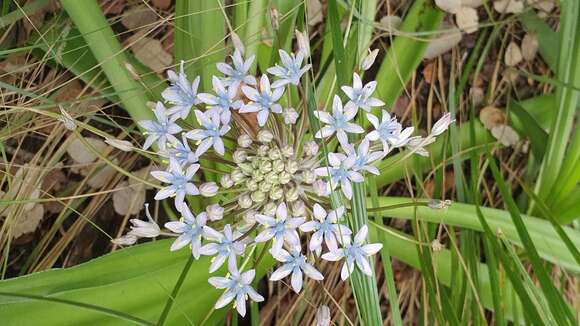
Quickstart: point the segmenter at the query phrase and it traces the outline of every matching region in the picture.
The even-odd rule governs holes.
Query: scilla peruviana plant
[[[165,170],[153,171],[151,175],[164,184],[154,199],[173,198],[175,207],[183,218],[165,224],[166,232],[157,233],[163,235],[172,234],[177,238],[169,250],[179,250],[188,246],[196,260],[202,255],[213,256],[210,272],[214,273],[227,262],[229,273],[223,277],[212,277],[208,281],[217,288],[226,290],[215,305],[218,309],[232,303],[242,317],[246,311],[246,300],[262,301],[263,297],[250,286],[255,274],[254,269],[241,270],[249,263],[249,255],[261,243],[280,264],[269,279],[276,282],[290,276],[292,289],[296,292],[302,291],[304,276],[319,281],[325,277],[315,268],[318,258],[334,261],[345,259],[341,275],[345,281],[356,267],[366,274],[371,273],[368,257],[378,252],[382,244],[367,244],[367,227],[363,226],[355,235],[346,224],[349,214],[345,206],[331,207],[330,196],[351,200],[353,193],[353,183],[363,182],[366,173],[380,174],[374,165],[394,150],[409,149],[409,153],[429,155],[425,148],[453,122],[449,114],[444,115],[434,126],[427,137],[413,136],[413,127],[405,127],[384,109],[380,117],[373,115],[370,109],[384,107],[383,102],[373,96],[376,86],[375,80],[364,84],[358,72],[353,73],[353,84],[340,87],[343,93],[333,96],[331,111],[315,111],[309,115],[304,94],[309,93],[300,82],[311,67],[305,63],[305,51],[299,50],[295,55],[279,50],[281,62],[257,77],[247,74],[255,57],[244,58],[242,48],[234,50],[230,63],[220,63],[216,66],[223,76],[213,76],[213,93],[198,93],[199,77],[188,79],[181,64],[179,72],[168,71],[169,86],[163,93],[164,102],[158,102],[155,108],[156,120],[139,122],[146,133],[145,149],[154,145],[162,161],[167,163]],[[215,161],[221,163],[219,183],[203,181],[204,162]],[[186,201],[189,196],[213,197],[213,203],[200,212],[193,212]],[[374,127],[369,131],[357,123],[361,115]],[[312,115],[322,127],[315,133],[310,132]],[[130,232],[130,241],[117,241],[124,244],[134,243],[140,233]],[[369,69],[374,59],[364,58],[363,70]],[[194,127],[187,123],[192,116],[198,121]],[[351,141],[351,134],[362,136],[359,141]],[[345,104],[339,95],[347,99]]]

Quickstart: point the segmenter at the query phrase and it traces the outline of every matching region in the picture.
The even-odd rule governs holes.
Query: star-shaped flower
[[[214,307],[217,309],[221,308],[229,304],[235,298],[234,306],[242,317],[246,315],[246,302],[248,295],[254,302],[261,302],[265,299],[250,286],[255,276],[255,270],[249,270],[240,274],[235,264],[229,264],[229,270],[230,274],[226,277],[213,277],[209,278],[208,282],[215,287],[219,289],[226,289],[226,290],[217,301]]]
[[[298,85],[301,77],[304,73],[310,69],[311,65],[307,64],[303,67],[301,67],[302,63],[304,59],[304,55],[301,50],[297,55],[291,54],[289,55],[285,50],[279,49],[279,54],[282,62],[282,66],[277,64],[273,67],[267,69],[267,72],[280,78],[272,84],[272,87],[275,88],[281,87],[288,84]]]
[[[382,110],[382,119],[380,123],[378,118],[372,114],[367,114],[368,121],[372,124],[375,129],[365,136],[371,141],[375,141],[380,140],[383,145],[383,154],[389,153],[389,143],[394,143],[398,141],[402,128],[401,124],[397,121],[396,117],[392,117],[386,110]]]
[[[276,102],[280,99],[284,92],[284,88],[279,88],[271,89],[270,82],[266,75],[262,75],[260,82],[260,91],[254,88],[246,86],[242,86],[242,91],[252,102],[244,106],[240,109],[240,113],[258,112],[257,117],[259,126],[264,126],[268,118],[270,112],[277,113],[282,113],[282,106]]]
[[[353,73],[353,86],[342,86],[341,88],[350,100],[347,102],[346,107],[355,109],[355,111],[361,108],[366,112],[370,112],[373,107],[378,107],[386,105],[384,102],[378,99],[371,96],[375,90],[377,85],[376,81],[372,81],[368,83],[363,86],[362,81],[360,77],[357,73]]]
[[[364,180],[363,176],[358,172],[353,170],[356,159],[353,155],[349,156],[339,153],[329,153],[328,156],[329,167],[321,167],[314,170],[315,174],[319,176],[326,176],[330,177],[330,184],[332,191],[340,184],[341,189],[346,198],[351,199],[352,197],[352,187],[351,182],[363,182]]]
[[[139,121],[138,123],[145,131],[144,133],[147,137],[143,146],[145,150],[147,149],[156,142],[160,150],[165,150],[167,143],[177,141],[177,138],[173,135],[182,131],[181,127],[175,123],[176,117],[169,117],[167,110],[161,102],[157,102],[154,112],[157,120],[147,120]]]
[[[192,254],[195,259],[199,259],[200,256],[201,242],[203,236],[204,238],[209,228],[205,226],[207,219],[207,214],[204,212],[195,217],[187,206],[188,205],[184,205],[181,211],[182,217],[181,221],[173,221],[165,223],[165,227],[175,233],[180,234],[172,244],[170,250],[174,251],[178,250],[191,243]]]
[[[290,253],[282,248],[276,253],[272,254],[275,259],[283,263],[280,267],[273,272],[270,278],[270,281],[278,281],[292,273],[291,282],[292,288],[297,294],[301,291],[303,283],[303,274],[315,280],[324,280],[323,276],[316,268],[306,261],[306,257],[301,253],[299,247],[293,249]]]
[[[182,142],[177,141],[170,145],[168,149],[166,155],[170,158],[174,158],[181,166],[191,163],[197,163],[199,158],[191,149],[188,141],[186,137],[182,137]]]
[[[228,259],[235,264],[236,260],[236,255],[241,255],[244,251],[245,245],[242,241],[234,241],[241,236],[241,233],[236,231],[233,232],[230,224],[224,225],[223,234],[209,227],[206,227],[206,238],[211,241],[216,241],[202,246],[200,253],[203,255],[211,256],[216,255],[212,260],[209,270],[210,274],[214,272]]]
[[[354,243],[351,243],[349,238],[345,238],[345,243],[343,248],[336,249],[322,255],[322,258],[329,261],[337,261],[345,258],[346,260],[341,271],[341,276],[342,280],[346,280],[354,269],[355,262],[359,269],[365,274],[372,275],[372,268],[368,261],[367,257],[375,254],[382,248],[382,244],[378,243],[372,244],[366,244],[366,240],[368,232],[368,228],[365,224],[354,237]]]
[[[185,134],[186,138],[201,142],[196,150],[196,155],[199,157],[211,147],[220,155],[224,155],[225,151],[224,143],[221,137],[227,133],[231,129],[229,125],[221,125],[220,115],[216,111],[210,112],[202,112],[198,110],[195,110],[195,114],[200,124],[203,129],[195,129],[190,131]]]
[[[199,190],[191,180],[199,168],[200,164],[192,164],[184,171],[182,166],[174,159],[170,158],[169,163],[169,169],[166,171],[152,171],[151,175],[162,182],[170,184],[158,191],[155,197],[155,200],[161,200],[175,195],[175,206],[180,212],[182,207],[187,207],[184,203],[185,195],[199,195]]]
[[[385,154],[382,152],[370,152],[370,142],[368,138],[364,138],[361,143],[355,151],[354,146],[349,146],[344,148],[347,155],[356,157],[355,164],[354,162],[353,170],[358,171],[366,171],[376,175],[380,174],[379,170],[374,166],[370,164],[382,158]]]
[[[200,81],[200,76],[196,77],[192,83],[190,84],[184,71],[184,62],[181,61],[179,74],[176,74],[173,70],[168,70],[168,79],[171,85],[162,92],[162,97],[169,103],[173,105],[168,111],[169,114],[177,118],[186,119],[189,114],[192,107],[200,103],[197,93]]]
[[[273,238],[272,249],[272,253],[275,254],[282,248],[285,240],[291,246],[299,245],[300,241],[298,233],[296,229],[306,220],[302,217],[288,217],[288,212],[286,204],[282,201],[277,207],[275,214],[276,218],[267,215],[257,214],[255,216],[257,222],[266,228],[256,236],[255,241],[258,243],[267,241]]]
[[[213,75],[212,79],[213,89],[216,95],[205,93],[199,94],[199,97],[202,102],[208,105],[209,110],[207,112],[217,111],[221,118],[222,124],[227,125],[231,119],[231,113],[230,109],[239,109],[244,103],[240,100],[236,100],[238,90],[230,86],[227,90],[224,86],[220,79]]]
[[[333,100],[332,111],[332,115],[323,111],[316,111],[315,116],[323,123],[328,124],[321,128],[315,135],[316,138],[323,138],[331,136],[335,133],[340,143],[344,148],[348,143],[348,138],[347,133],[363,133],[364,129],[360,126],[354,123],[349,122],[356,116],[357,111],[355,107],[343,107],[342,103],[339,97],[335,95]]]
[[[338,208],[327,213],[327,212],[323,207],[316,203],[313,207],[313,220],[306,222],[299,227],[302,232],[314,232],[311,237],[309,244],[309,250],[315,251],[319,256],[322,250],[322,242],[324,240],[329,250],[333,250],[338,248],[338,242],[345,236],[350,236],[352,232],[346,225],[338,224],[338,220],[343,216],[345,210],[344,205]]]
[[[237,48],[234,53],[231,57],[233,66],[225,63],[217,63],[217,69],[225,75],[227,76],[222,80],[225,86],[232,88],[232,90],[236,92],[241,84],[252,85],[256,85],[256,81],[255,77],[249,74],[249,71],[255,58],[253,55],[246,60],[244,60],[240,51]]]

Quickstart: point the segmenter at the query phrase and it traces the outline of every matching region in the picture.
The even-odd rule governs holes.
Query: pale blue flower
[[[276,253],[272,253],[274,258],[283,264],[273,272],[270,278],[270,281],[279,281],[292,273],[291,280],[292,289],[297,293],[301,291],[303,283],[303,274],[315,280],[319,281],[324,279],[323,275],[313,266],[306,261],[306,257],[300,252],[300,248],[293,248],[290,253],[282,248]]]
[[[246,86],[242,86],[242,91],[251,101],[249,104],[245,105],[240,109],[240,113],[258,112],[257,117],[259,126],[264,126],[268,118],[270,112],[277,113],[282,113],[282,106],[276,102],[280,99],[284,92],[284,88],[279,88],[271,89],[270,82],[266,75],[262,75],[260,82],[260,91],[254,88]]]
[[[182,142],[177,141],[170,145],[167,151],[167,156],[176,160],[181,166],[192,163],[197,163],[199,159],[197,155],[191,150],[188,140],[183,135]]]
[[[277,64],[273,67],[267,69],[267,72],[280,78],[272,84],[272,88],[277,88],[289,84],[298,85],[303,74],[310,69],[311,65],[307,64],[303,67],[301,67],[302,63],[304,59],[304,55],[301,50],[297,55],[291,54],[289,55],[285,50],[279,49],[279,54],[282,62],[282,66]]]
[[[179,75],[170,69],[167,73],[170,86],[162,92],[162,97],[169,103],[173,105],[168,111],[170,115],[183,119],[186,119],[189,114],[192,107],[200,103],[197,93],[200,81],[200,76],[196,77],[192,83],[190,84],[184,71],[184,62],[181,60]]]
[[[201,245],[202,237],[205,237],[209,227],[205,226],[207,219],[207,214],[204,212],[195,217],[187,206],[186,204],[181,211],[182,217],[181,221],[173,221],[165,223],[165,227],[175,233],[180,234],[172,244],[170,250],[174,251],[178,250],[191,243],[192,254],[195,259],[199,259],[202,247]]]
[[[202,112],[198,110],[195,110],[195,114],[199,123],[203,129],[195,129],[190,131],[185,134],[186,138],[201,142],[196,150],[196,155],[199,157],[211,147],[220,155],[224,155],[225,151],[224,143],[221,137],[223,136],[231,129],[229,125],[222,125],[220,116],[216,111],[210,112]]]
[[[168,171],[152,171],[151,175],[162,182],[170,185],[167,186],[158,191],[155,197],[155,200],[161,200],[175,195],[175,206],[180,212],[183,207],[186,207],[184,200],[186,195],[199,195],[199,190],[191,180],[201,165],[197,164],[192,164],[184,170],[182,166],[174,159],[170,158]]]
[[[320,255],[322,248],[322,242],[324,240],[329,250],[334,250],[338,248],[338,244],[341,240],[343,236],[350,236],[352,232],[347,226],[338,223],[345,211],[344,205],[338,208],[327,213],[327,212],[323,207],[316,203],[313,205],[313,219],[301,225],[299,229],[303,232],[314,232],[310,239],[309,246],[309,250],[313,251]]]
[[[227,76],[222,79],[224,85],[230,87],[233,91],[237,91],[241,84],[252,85],[256,85],[256,81],[255,77],[249,74],[250,69],[255,58],[254,54],[246,60],[244,60],[240,52],[237,48],[234,53],[231,57],[233,66],[225,63],[217,63],[217,69],[225,75]]]
[[[353,108],[357,111],[359,107],[360,108],[367,112],[371,111],[372,107],[378,107],[386,105],[384,102],[378,99],[371,96],[375,90],[377,85],[376,81],[372,81],[368,83],[363,86],[362,81],[360,77],[357,73],[353,73],[353,86],[342,86],[341,88],[346,95],[350,99],[345,106],[349,108]]]
[[[316,138],[326,138],[336,133],[337,138],[342,146],[347,146],[348,142],[348,138],[347,133],[363,133],[364,129],[360,126],[354,123],[350,122],[355,117],[357,112],[356,108],[343,107],[342,103],[339,97],[335,94],[332,107],[332,115],[323,111],[316,111],[315,115],[321,122],[325,124],[315,135]]]
[[[367,257],[375,254],[382,248],[382,244],[378,243],[370,244],[366,244],[366,240],[368,233],[368,228],[365,224],[354,237],[354,243],[351,243],[350,238],[345,238],[343,248],[336,249],[322,255],[322,258],[329,261],[338,261],[345,257],[345,262],[341,271],[341,276],[342,280],[346,280],[353,271],[355,263],[364,274],[371,276],[372,274],[372,268],[368,261]]]
[[[232,231],[230,224],[224,225],[223,233],[218,232],[211,228],[206,227],[206,238],[210,241],[216,241],[205,245],[201,249],[201,254],[204,255],[211,256],[216,255],[212,260],[209,270],[210,274],[214,272],[228,259],[235,264],[236,260],[236,255],[242,255],[244,251],[245,245],[242,241],[236,241],[237,238],[241,237],[241,233],[237,231]]]
[[[366,171],[373,174],[378,175],[380,174],[379,170],[374,166],[370,164],[382,158],[385,154],[382,152],[370,152],[370,142],[368,138],[364,138],[361,142],[356,151],[353,146],[348,146],[344,148],[347,155],[356,157],[355,164],[354,162],[353,170],[358,171]]]
[[[283,247],[285,241],[291,246],[295,246],[300,244],[300,241],[298,233],[296,229],[306,220],[302,217],[288,217],[288,212],[286,204],[282,201],[277,207],[275,214],[276,218],[270,216],[259,214],[255,214],[256,221],[265,227],[265,229],[257,235],[254,241],[258,243],[267,241],[273,238],[272,247],[272,253],[275,254]]]
[[[346,198],[351,199],[352,197],[352,187],[351,182],[359,183],[364,181],[363,176],[358,172],[353,170],[354,165],[356,160],[356,156],[349,156],[339,153],[328,153],[328,161],[331,166],[325,167],[321,167],[314,170],[315,174],[319,176],[326,176],[330,177],[330,186],[333,191],[339,184],[342,191]]]
[[[392,117],[386,110],[382,110],[382,118],[380,122],[378,118],[372,114],[367,114],[368,121],[372,124],[375,129],[365,136],[371,141],[375,141],[380,140],[383,145],[383,154],[390,153],[389,144],[397,144],[402,140],[401,135],[402,128],[401,124],[397,121],[396,117]]]
[[[261,302],[265,299],[250,286],[255,276],[255,270],[249,270],[240,274],[235,264],[233,264],[229,264],[229,275],[226,277],[213,277],[209,278],[208,282],[218,289],[227,289],[218,299],[214,307],[217,309],[221,308],[227,305],[235,299],[234,306],[242,317],[246,315],[246,304],[247,296],[256,302]]]
[[[243,105],[243,101],[234,99],[237,97],[237,90],[230,86],[227,90],[218,77],[213,76],[212,79],[213,89],[216,95],[205,93],[199,94],[199,97],[202,102],[208,105],[209,110],[207,112],[216,111],[220,116],[223,125],[228,125],[231,119],[231,113],[230,109],[239,109]]]
[[[156,142],[160,150],[165,150],[168,142],[172,143],[179,140],[173,135],[182,131],[181,127],[175,123],[176,118],[174,117],[169,118],[167,110],[161,102],[157,102],[154,112],[156,120],[143,120],[138,122],[139,126],[145,130],[144,133],[147,137],[143,146],[145,150],[147,149]]]

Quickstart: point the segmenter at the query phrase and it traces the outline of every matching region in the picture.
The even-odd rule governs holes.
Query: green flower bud
[[[290,202],[296,201],[299,197],[299,193],[297,188],[291,188],[287,190],[286,189],[285,196],[287,201]]]
[[[259,190],[263,192],[268,192],[272,189],[272,185],[271,183],[267,181],[264,181],[259,184]]]
[[[284,192],[282,188],[280,187],[273,187],[270,191],[269,195],[270,199],[274,200],[278,200],[283,198]]]
[[[243,163],[242,164],[238,164],[238,166],[243,173],[244,175],[249,176],[253,173],[254,169],[251,164]]]
[[[260,142],[267,143],[271,142],[272,141],[274,137],[272,133],[268,130],[260,130],[258,133],[257,138]]]
[[[255,217],[255,216],[257,213],[257,212],[253,210],[249,210],[251,211],[246,212],[243,217],[244,221],[249,224],[253,224],[256,222]]]
[[[281,151],[283,156],[287,158],[294,156],[294,151],[293,147],[289,145],[286,145],[282,147]]]
[[[224,174],[220,179],[220,183],[222,186],[222,187],[227,189],[228,188],[232,187],[234,184],[234,182],[229,174]]]
[[[268,161],[263,161],[265,162],[262,162],[259,168],[261,172],[266,173],[272,171],[272,163]]]
[[[293,160],[289,160],[286,164],[285,170],[289,173],[293,175],[295,173],[296,173],[299,167],[297,162]]]
[[[235,184],[239,184],[243,182],[244,181],[246,177],[242,171],[238,168],[237,168],[233,170],[231,174],[231,178]]]
[[[257,154],[258,152],[258,155],[263,157],[267,155],[270,150],[270,147],[266,145],[261,145],[258,149]]]
[[[303,182],[307,184],[312,184],[315,180],[316,182],[316,175],[310,170],[306,170],[302,172],[301,178]]]
[[[248,147],[252,144],[252,140],[250,136],[246,134],[243,134],[239,136],[237,141],[239,146],[243,148],[247,148]]]
[[[273,162],[273,171],[278,172],[278,173],[284,171],[285,168],[284,163],[283,161],[279,160]]]
[[[282,171],[278,176],[280,185],[281,184],[286,184],[291,181],[292,177],[288,172],[284,171]]]
[[[243,163],[247,158],[247,153],[245,150],[241,150],[239,149],[235,151],[233,155],[233,161],[238,164],[241,163]]]
[[[272,202],[268,202],[268,203],[264,205],[263,210],[263,214],[265,215],[274,216],[277,208],[277,206],[276,204]]]
[[[253,193],[252,191],[250,198],[251,196],[252,201],[256,202],[257,203],[264,201],[266,199],[266,195],[264,192],[260,191],[254,191]]]
[[[269,173],[266,176],[264,181],[269,183],[273,185],[275,185],[279,184],[279,177],[277,173],[273,171]]]
[[[252,205],[252,200],[248,194],[242,194],[238,199],[238,204],[240,207],[245,209],[251,207]]]
[[[262,172],[257,169],[253,171],[252,176],[251,176],[254,181],[258,182],[263,180],[264,178],[264,176]]]
[[[268,153],[268,157],[272,160],[274,161],[277,160],[281,158],[281,152],[277,149],[273,149]]]
[[[255,180],[251,179],[250,179],[246,181],[246,186],[249,191],[254,191],[258,189],[258,184]]]

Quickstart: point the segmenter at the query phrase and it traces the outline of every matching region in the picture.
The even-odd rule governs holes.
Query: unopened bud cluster
[[[233,160],[236,166],[230,173],[223,176],[220,181],[222,187],[227,188],[235,187],[241,190],[237,202],[240,209],[251,209],[255,212],[266,213],[265,209],[269,204],[274,207],[279,203],[283,201],[290,204],[298,201],[307,192],[314,192],[313,185],[318,178],[313,172],[319,165],[315,155],[312,150],[302,152],[298,155],[293,147],[287,144],[281,145],[282,141],[275,138],[271,131],[265,129],[259,131],[255,140],[245,134],[238,138],[238,148],[233,154]]]

